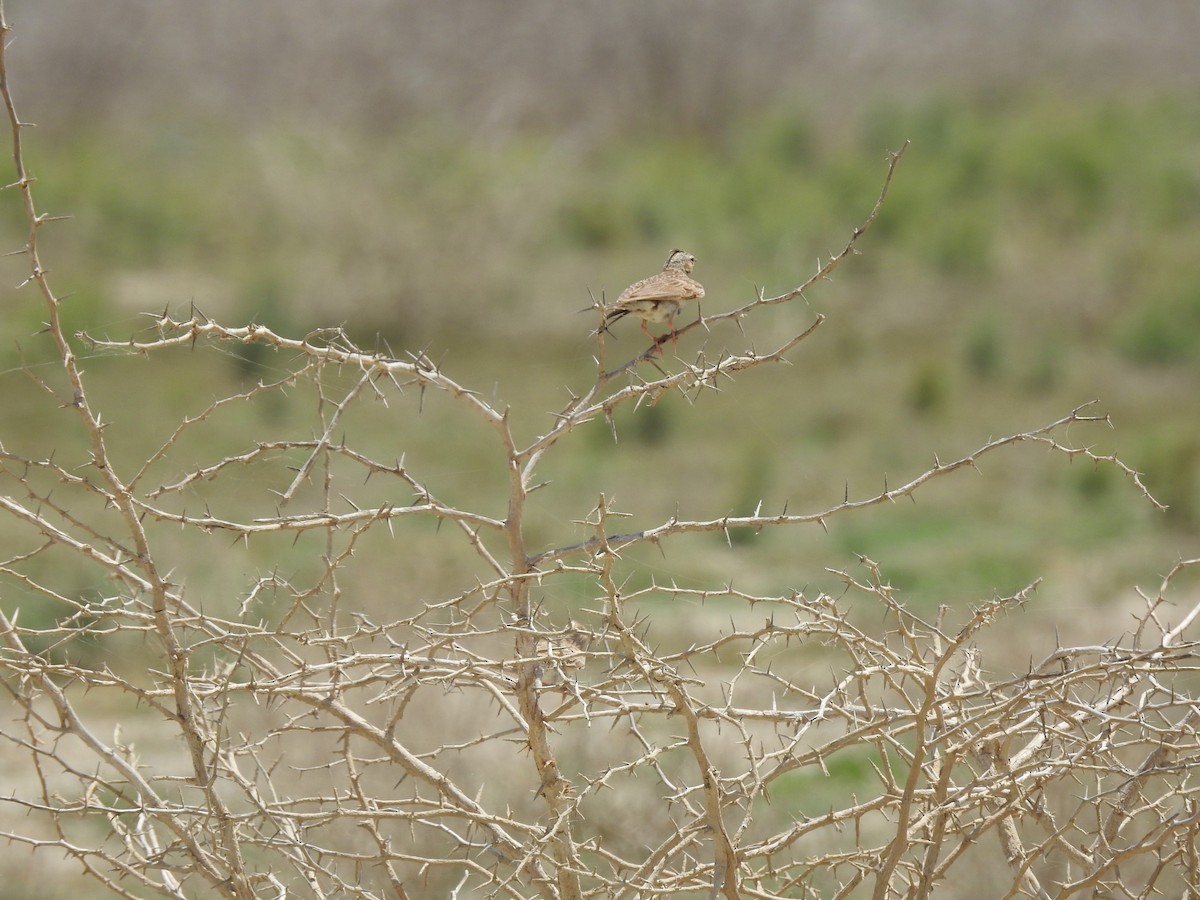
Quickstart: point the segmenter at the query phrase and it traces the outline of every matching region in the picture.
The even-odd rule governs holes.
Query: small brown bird
[[[670,254],[661,272],[636,282],[625,289],[612,304],[604,307],[605,317],[604,324],[596,333],[607,330],[612,323],[631,313],[642,319],[642,330],[653,338],[647,327],[648,322],[660,323],[665,321],[670,325],[672,339],[676,335],[673,319],[686,301],[702,299],[705,295],[704,287],[689,276],[696,262],[695,257],[686,251],[675,249]]]

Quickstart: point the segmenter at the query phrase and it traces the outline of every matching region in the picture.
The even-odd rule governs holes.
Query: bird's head
[[[670,254],[664,266],[664,270],[671,269],[680,270],[686,274],[690,274],[696,262],[696,258],[691,254],[683,250],[675,249]]]

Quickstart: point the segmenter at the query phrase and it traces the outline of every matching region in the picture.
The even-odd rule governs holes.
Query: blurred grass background
[[[120,339],[146,327],[141,313],[196,306],[227,324],[257,321],[291,336],[338,323],[365,346],[428,352],[454,379],[511,405],[519,437],[530,440],[593,374],[588,291],[609,296],[658,267],[671,246],[695,252],[710,313],[797,285],[863,221],[882,183],[886,152],[912,140],[882,215],[854,258],[801,305],[767,310],[747,333],[763,349],[823,313],[829,318],[787,366],[754,372],[690,405],[677,396],[617,418],[618,444],[602,421],[583,429],[571,452],[548,457],[528,515],[532,544],[549,547],[582,539],[581,520],[603,490],[639,529],[674,514],[702,518],[755,510],[813,511],[899,483],[998,436],[1040,426],[1093,399],[1117,427],[1072,432],[1099,453],[1119,452],[1170,510],[1157,514],[1117,472],[1019,447],[921,492],[916,503],[835,518],[828,529],[690,538],[625,558],[635,587],[655,579],[696,586],[729,581],[753,593],[837,587],[824,567],[853,568],[857,553],[871,556],[917,609],[958,605],[1046,578],[1034,602],[994,652],[1016,665],[1056,640],[1110,639],[1121,632],[1138,583],[1151,588],[1179,555],[1194,555],[1200,520],[1200,72],[1193,44],[1200,17],[1194,2],[919,4],[680,3],[362,4],[336,10],[317,2],[184,4],[6,3],[16,42],[11,49],[13,90],[31,129],[26,150],[43,212],[73,216],[44,230],[42,249],[71,328]],[[147,359],[89,358],[84,365],[115,442],[134,460],[218,396],[285,374],[288,363],[263,350],[203,346]],[[376,409],[348,432],[384,459],[402,454],[439,497],[503,516],[503,482],[476,425],[428,397],[424,408]],[[82,464],[86,452],[70,420],[25,373],[57,383],[35,296],[6,290],[0,349],[6,450]],[[162,480],[267,439],[305,439],[313,429],[313,396],[298,392],[217,416]],[[351,595],[386,618],[399,583],[416,599],[461,587],[455,560],[435,553],[394,554],[382,539],[351,574]],[[195,565],[188,590],[235,598],[253,569],[271,559],[302,573],[319,551],[262,542],[226,566]],[[678,615],[661,603],[652,615],[684,643],[725,613]],[[680,356],[746,345],[735,328],[682,339]],[[19,249],[25,230],[15,194],[0,206],[2,247]],[[546,599],[567,609],[590,603],[594,587],[581,581],[575,594]],[[620,328],[609,354],[639,352],[641,337]],[[0,284],[24,278],[21,257],[2,260]]]
[[[798,284],[861,223],[881,184],[886,151],[913,140],[882,216],[854,259],[808,298],[829,320],[785,368],[756,373],[690,407],[679,397],[618,419],[619,444],[596,422],[572,456],[546,461],[554,488],[536,497],[531,525],[550,547],[603,489],[643,527],[678,511],[697,518],[764,508],[816,509],[899,482],[996,436],[1038,426],[1091,399],[1118,427],[1081,436],[1100,452],[1119,451],[1171,510],[1155,515],[1114,472],[1009,450],[984,472],[929,489],[915,507],[847,516],[825,533],[742,536],[733,549],[683,552],[668,575],[702,580],[744,567],[768,588],[821,581],[823,567],[860,552],[880,560],[917,603],[961,602],[1062,570],[1045,604],[1073,609],[1113,601],[1190,549],[1200,524],[1200,94],[1184,76],[1196,64],[1179,35],[1197,15],[1190,4],[1163,2],[1152,24],[1129,36],[1127,8],[1061,4],[1049,18],[997,2],[968,13],[941,3],[902,14],[881,4],[805,8],[765,2],[734,14],[722,4],[584,4],[571,16],[534,2],[501,13],[480,3],[397,4],[355,9],[323,33],[320,3],[280,4],[252,13],[235,4],[90,7],[59,1],[9,10],[21,42],[12,52],[13,80],[31,130],[27,151],[44,211],[73,216],[42,234],[71,328],[120,339],[145,327],[142,313],[196,306],[228,323],[258,321],[290,336],[338,323],[365,346],[426,351],[460,381],[513,405],[519,434],[529,439],[546,426],[548,412],[592,379],[589,292],[612,294],[657,267],[672,245],[696,252],[710,313]],[[116,434],[159,435],[224,392],[285,371],[259,348],[200,348],[188,357],[89,361],[97,391],[110,391]],[[32,455],[72,438],[21,369],[26,363],[52,381],[37,302],[17,292],[0,329],[5,397]],[[456,430],[455,417],[427,413],[390,451],[428,460],[431,488],[493,505],[486,448]],[[306,437],[308,401],[272,399],[222,425],[196,463],[246,448],[255,435]],[[770,309],[748,334],[762,348],[810,320],[808,307]],[[0,209],[5,246],[20,247],[23,226],[16,202]],[[708,354],[744,344],[736,331],[707,335]],[[635,353],[641,341],[627,328],[611,350]],[[7,284],[21,280],[21,258],[7,259]],[[686,358],[701,346],[693,334],[678,349]]]

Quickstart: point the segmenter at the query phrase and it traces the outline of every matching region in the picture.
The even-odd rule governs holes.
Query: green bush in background
[[[465,378],[516,393],[541,392],[551,410],[590,363],[588,291],[611,295],[658,265],[671,245],[696,251],[709,312],[746,301],[757,288],[784,290],[808,275],[860,222],[876,193],[884,150],[913,140],[883,214],[855,262],[808,300],[831,321],[748,405],[706,398],[710,419],[676,419],[669,400],[617,423],[621,444],[598,422],[588,461],[555,477],[569,490],[593,491],[587,466],[620,480],[626,448],[671,457],[659,443],[666,432],[696,460],[697,507],[742,513],[764,504],[837,502],[846,488],[859,493],[925,465],[928,447],[949,454],[1007,426],[1018,428],[1096,398],[1135,448],[1127,455],[1174,508],[1163,526],[1189,533],[1197,527],[1200,430],[1193,387],[1200,358],[1200,169],[1200,103],[1191,97],[1090,100],[1027,93],[971,104],[947,96],[871,109],[856,123],[830,129],[799,105],[747,118],[718,139],[685,132],[578,146],[560,146],[550,133],[526,132],[497,144],[429,125],[388,134],[339,131],[334,141],[276,123],[236,132],[212,122],[166,121],[152,135],[98,127],[34,134],[30,148],[45,209],[74,218],[45,230],[45,246],[74,327],[127,336],[148,323],[139,313],[192,304],[229,322],[258,321],[291,334],[340,323],[367,346],[431,352]],[[962,573],[934,592],[941,596],[1019,586],[1062,539],[1053,520],[1013,538],[995,524],[963,521],[950,525],[945,539],[996,546],[990,570]],[[18,367],[37,364],[38,309],[18,304],[2,325],[7,384],[27,383]],[[1141,522],[1118,501],[1094,504],[1096,543],[1126,539]],[[194,376],[166,367],[155,374],[173,412],[206,394]],[[271,357],[240,352],[211,360],[228,379],[270,378]],[[848,553],[909,547],[907,534],[865,528],[839,537]],[[24,237],[11,204],[1,224],[5,246],[18,247]],[[1022,511],[1046,486],[1015,485],[1007,501]],[[617,330],[612,352],[636,352],[642,338],[631,328]],[[1102,490],[1082,475],[1053,487],[1094,497]],[[867,421],[886,424],[887,443],[863,445]],[[741,536],[769,556],[793,551]],[[256,422],[230,444],[249,446]],[[655,497],[631,479],[628,496]],[[699,346],[684,339],[677,351],[685,358]],[[10,405],[23,409],[19,391],[10,388]],[[769,346],[769,326],[752,338]]]

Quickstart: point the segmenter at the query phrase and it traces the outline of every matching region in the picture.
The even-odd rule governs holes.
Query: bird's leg
[[[665,339],[665,335],[660,337],[655,335],[648,330],[648,321],[642,320],[641,329],[652,341],[652,348],[654,352],[662,353],[662,343]]]

